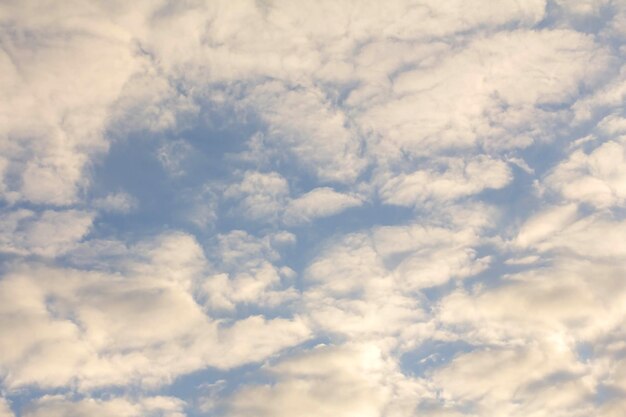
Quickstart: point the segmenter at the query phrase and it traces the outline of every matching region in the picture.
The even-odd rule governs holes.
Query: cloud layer
[[[85,0],[57,3],[28,0],[0,4],[0,260],[0,417],[78,416],[230,417],[333,416],[345,417],[622,416],[626,410],[626,280],[626,110],[626,6],[612,0],[452,1],[251,1],[132,2]]]

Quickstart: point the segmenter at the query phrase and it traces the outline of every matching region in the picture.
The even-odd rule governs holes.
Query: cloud
[[[426,170],[420,170],[407,174],[396,174],[386,173],[382,175],[382,185],[379,192],[383,201],[388,204],[407,206],[412,206],[432,201],[440,201],[453,200],[472,195],[489,188],[496,189],[505,187],[510,181],[512,177],[510,170],[505,163],[482,157],[478,157],[472,160],[466,161],[459,159],[452,159],[441,161],[441,168],[436,167]]]
[[[334,106],[324,95],[322,91],[309,87],[304,88],[297,86],[290,88],[274,82],[258,86],[252,92],[258,111],[269,127],[268,138],[292,151],[294,156],[322,181],[353,182],[366,164],[360,156],[360,139],[341,108]]]
[[[607,141],[588,153],[581,150],[576,150],[564,161],[557,166],[548,176],[545,181],[546,185],[562,195],[569,200],[588,203],[600,208],[605,208],[613,206],[623,206],[626,202],[626,149],[623,143],[612,141]]]
[[[107,150],[108,144],[104,136],[109,108],[118,97],[128,77],[141,65],[125,42],[128,36],[96,13],[80,13],[91,8],[86,4],[77,4],[75,18],[69,18],[61,6],[50,7],[46,14],[34,13],[38,6],[32,2],[5,4],[2,29],[3,47],[0,53],[0,63],[4,75],[0,88],[7,109],[0,117],[0,134],[3,138],[1,151],[4,168],[2,199],[9,202],[24,201],[41,204],[66,205],[78,201],[78,192],[88,186],[89,181],[85,169],[91,159]]]
[[[295,198],[290,198],[289,184],[285,178],[274,172],[266,173],[251,171],[246,171],[242,176],[241,182],[228,185],[223,193],[225,200],[236,202],[236,210],[250,220],[264,222],[272,222],[282,219],[285,224],[290,226],[310,222],[317,218],[328,217],[339,213],[349,208],[362,205],[362,199],[355,195],[340,193],[329,187],[318,187]]]
[[[95,200],[93,204],[95,207],[106,212],[121,213],[128,213],[136,209],[138,205],[137,199],[125,192],[110,193],[104,197]]]
[[[206,315],[193,296],[194,283],[202,281],[206,263],[201,249],[191,236],[180,234],[159,236],[156,241],[140,243],[132,249],[111,273],[36,265],[19,265],[7,273],[0,282],[2,298],[0,313],[3,331],[0,337],[1,367],[5,386],[11,388],[34,384],[42,388],[72,386],[84,390],[115,385],[127,385],[132,381],[143,386],[157,386],[172,380],[175,376],[210,366],[226,368],[261,360],[276,351],[308,338],[308,330],[299,319],[267,319],[257,316],[244,317],[229,324],[222,324]]]
[[[5,261],[0,273],[0,416],[181,416],[203,412],[228,416],[488,416],[622,416],[626,386],[625,267],[625,124],[624,7],[616,1],[503,0],[496,3],[422,0],[294,2],[290,1],[132,2],[82,1],[52,4],[28,0],[0,5],[0,94],[0,252]],[[143,189],[141,201],[125,191],[131,189]],[[136,177],[122,175],[131,164]]]
[[[379,227],[365,233],[354,233],[331,241],[308,266],[304,273],[306,285],[304,310],[319,331],[358,340],[369,340],[394,336],[387,341],[389,347],[411,343],[430,332],[425,300],[420,294],[421,290],[445,284],[451,280],[460,280],[476,274],[485,269],[489,263],[489,258],[480,258],[474,248],[481,244],[478,232],[484,225],[452,227],[447,228],[430,225],[414,225]]]
[[[230,185],[226,188],[223,194],[225,198],[237,201],[237,207],[243,215],[252,220],[259,220],[269,222],[276,220],[279,214],[285,206],[289,191],[289,186],[287,182],[280,174],[273,172],[267,173],[248,171],[242,175],[241,182]]]
[[[519,30],[487,36],[479,36],[460,51],[442,50],[435,54],[433,63],[407,71],[400,72],[394,79],[380,102],[369,106],[358,115],[357,123],[364,129],[369,129],[378,139],[372,141],[370,147],[375,158],[382,161],[399,161],[404,154],[421,155],[441,152],[445,149],[470,149],[479,142],[488,149],[502,149],[529,146],[536,130],[543,131],[542,125],[551,123],[552,112],[541,110],[541,105],[567,103],[575,97],[579,81],[592,84],[601,82],[601,75],[611,63],[609,54],[587,37],[573,31],[531,31]],[[586,64],[590,58],[597,64],[591,67]],[[559,77],[549,76],[558,72]]]
[[[600,415],[603,417],[617,417],[623,414],[626,410],[626,401],[614,400],[604,405],[600,408]]]
[[[497,410],[513,416],[535,415],[539,416],[560,415],[587,415],[591,409],[587,403],[593,394],[593,389],[589,382],[579,378],[586,371],[583,365],[578,365],[571,352],[550,346],[534,347],[523,348],[478,350],[458,356],[449,365],[435,371],[433,378],[435,384],[442,389],[442,397],[449,401],[474,407],[479,414],[487,414]]]
[[[192,96],[177,88],[170,78],[169,74],[163,73],[153,61],[149,63],[145,62],[155,58],[150,56],[150,52],[143,50],[143,46],[136,43],[127,47],[136,50],[137,54],[144,58],[144,64],[130,76],[110,110],[111,118],[108,128],[113,135],[123,138],[130,134],[145,133],[158,133],[178,128],[180,122],[198,115],[199,110],[198,105]],[[132,29],[137,30],[137,26]]]
[[[602,87],[595,90],[590,94],[579,99],[572,107],[575,112],[575,120],[581,122],[595,118],[600,114],[607,109],[613,109],[620,112],[623,101],[626,96],[626,68],[622,65],[619,69],[616,76],[608,78],[606,83]]]
[[[523,246],[529,246],[550,238],[556,233],[560,232],[567,226],[572,223],[576,219],[578,212],[578,207],[574,204],[567,205],[550,208],[534,216],[526,221],[521,227],[516,239],[516,244]]]
[[[327,187],[321,187],[312,190],[290,201],[285,211],[284,219],[287,224],[295,224],[308,222],[316,218],[331,216],[352,207],[356,207],[362,205],[362,200],[358,197],[337,192],[331,188]]]
[[[266,370],[279,379],[275,384],[244,387],[229,400],[227,415],[232,417],[253,415],[261,417],[266,416],[279,417],[297,415],[305,417],[312,416],[380,416],[390,395],[390,388],[384,387],[385,363],[376,347],[361,346],[345,347],[319,346],[301,356],[288,359]]]
[[[5,399],[4,398],[0,398],[0,417],[14,417],[13,413],[10,409]]]
[[[618,262],[599,265],[589,260],[580,260],[570,257],[559,257],[552,265],[508,276],[501,285],[493,288],[477,287],[470,292],[458,290],[441,300],[439,319],[456,330],[457,334],[462,330],[463,337],[469,342],[495,345],[511,343],[520,338],[537,340],[554,336],[568,343],[578,340],[591,341],[617,327],[624,316],[624,310],[621,305],[623,297],[623,285],[618,278],[625,267]]]
[[[264,263],[246,272],[231,276],[223,273],[211,276],[203,286],[202,290],[206,294],[208,307],[217,310],[233,310],[237,304],[254,305],[266,307],[275,307],[297,298],[297,293],[292,289],[282,289],[283,283],[293,278],[294,272],[288,268],[278,269],[268,263]]]
[[[577,209],[575,205],[568,205],[551,209],[532,218],[522,227],[516,241],[539,252],[554,252],[580,256],[584,259],[604,259],[618,258],[626,252],[626,246],[622,242],[620,235],[626,226],[626,222],[614,219],[605,213],[598,213],[577,219]]]
[[[458,290],[443,298],[437,309],[436,317],[446,335],[454,340],[462,340],[474,347],[472,351],[456,356],[450,364],[431,371],[433,380],[442,390],[447,401],[465,407],[472,407],[481,415],[504,409],[511,416],[538,415],[587,415],[595,410],[598,392],[609,380],[609,368],[619,363],[619,359],[601,349],[604,338],[620,329],[625,313],[623,306],[623,284],[619,281],[624,269],[624,265],[606,265],[565,256],[555,260],[553,265],[505,276],[503,281],[494,287],[476,286],[469,291]],[[591,346],[592,352],[584,353],[583,346]]]
[[[135,401],[124,398],[116,398],[105,400],[87,398],[76,400],[59,395],[54,396],[45,396],[28,405],[23,415],[27,417],[63,417],[67,416],[86,417],[96,415],[106,417],[185,417],[184,404],[181,400],[170,397],[148,397]]]
[[[25,209],[20,209],[0,216],[0,251],[13,254],[26,255],[32,254],[47,257],[55,257],[63,254],[72,249],[88,234],[94,219],[94,214],[86,211],[72,210],[60,211],[48,210],[38,213]]]
[[[280,250],[284,247],[295,243],[295,236],[287,232],[280,232],[258,238],[242,231],[233,231],[227,234],[218,236],[212,257],[215,261],[214,275],[209,276],[202,285],[201,291],[206,300],[206,304],[209,309],[218,311],[233,310],[242,305],[252,305],[273,308],[298,299],[298,294],[293,287],[293,279],[296,274],[292,269],[282,264]]]

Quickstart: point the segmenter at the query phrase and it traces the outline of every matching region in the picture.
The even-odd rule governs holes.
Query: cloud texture
[[[626,411],[626,90],[626,5],[616,0],[444,1],[415,0],[371,1],[70,1],[9,0],[0,4],[0,320],[0,417],[76,416],[233,417],[331,416],[348,417],[622,416]]]

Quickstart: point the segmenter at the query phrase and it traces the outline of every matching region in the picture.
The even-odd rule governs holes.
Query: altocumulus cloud
[[[0,417],[197,417],[411,417],[528,417],[620,417],[626,414],[626,191],[626,3],[617,0],[385,1],[71,1],[7,0],[0,9]]]

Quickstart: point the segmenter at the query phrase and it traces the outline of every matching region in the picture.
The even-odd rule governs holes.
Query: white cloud
[[[607,262],[603,265],[596,262],[568,257],[560,257],[551,266],[533,269],[526,272],[508,276],[502,284],[494,288],[478,286],[469,292],[459,290],[445,297],[441,302],[437,316],[440,321],[451,329],[456,335],[469,343],[494,345],[523,344],[531,340],[559,339],[572,348],[574,341],[593,341],[617,328],[626,313],[623,306],[624,298],[623,284],[619,278],[624,270],[624,265]]]
[[[528,165],[526,161],[520,158],[513,157],[509,157],[508,159],[507,157],[507,163],[508,162],[515,165],[526,173],[531,175],[534,174],[534,169],[533,169]]]
[[[340,193],[329,187],[320,187],[293,199],[289,197],[289,186],[285,178],[274,172],[267,173],[248,171],[243,174],[241,182],[227,186],[223,193],[226,200],[235,201],[237,213],[243,215],[250,220],[270,223],[282,219],[285,224],[291,226],[309,222],[317,218],[332,216],[346,209],[362,205],[362,199],[353,194]]]
[[[331,188],[325,187],[321,187],[312,190],[290,201],[285,211],[285,222],[288,224],[295,224],[309,222],[316,218],[331,216],[352,207],[360,206],[363,202],[359,197],[341,193],[335,191]]]
[[[308,86],[297,86],[290,88],[273,82],[258,86],[252,92],[252,96],[261,116],[269,126],[269,139],[287,147],[299,161],[322,181],[353,182],[366,164],[360,155],[360,141],[357,131],[350,127],[350,123],[343,110],[332,104],[321,90]]]
[[[513,177],[508,166],[502,162],[483,157],[479,157],[468,161],[460,159],[450,159],[441,161],[441,167],[438,171],[436,166],[426,170],[420,170],[407,174],[396,174],[386,173],[382,175],[382,185],[379,192],[382,200],[386,203],[404,206],[412,206],[427,202],[452,200],[472,195],[489,188],[497,189],[506,186]]]
[[[621,237],[626,230],[626,222],[622,221],[615,221],[602,215],[586,217],[573,224],[561,234],[554,237],[554,239],[539,246],[540,250],[549,250],[553,248],[567,251],[590,259],[613,258],[618,259],[626,253],[626,245]]]
[[[276,307],[287,302],[295,300],[299,296],[291,285],[295,272],[280,263],[280,250],[283,246],[293,244],[296,236],[287,232],[280,232],[258,238],[241,231],[234,231],[217,237],[217,245],[213,249],[212,257],[215,261],[214,274],[207,278],[201,287],[201,291],[206,300],[206,304],[209,309],[218,311],[233,310],[239,305],[254,305],[268,307]]]
[[[578,209],[577,205],[572,204],[562,206],[554,207],[543,211],[529,219],[522,225],[518,234],[515,243],[523,247],[539,243],[544,240],[552,237],[557,233],[561,232],[564,228],[576,220]]]
[[[552,346],[531,346],[522,348],[478,350],[458,356],[448,365],[436,371],[433,376],[434,383],[442,390],[442,397],[446,400],[461,405],[471,404],[481,416],[495,412],[513,416],[538,416],[565,415],[585,416],[592,410],[587,401],[593,396],[593,386],[589,380],[581,379],[586,370],[582,364],[578,364],[572,352]]]
[[[599,122],[597,127],[603,134],[611,136],[615,136],[626,133],[626,118],[623,117],[617,114],[613,113],[605,117]]]
[[[380,416],[391,393],[390,388],[385,386],[385,364],[380,352],[373,346],[334,347],[330,346],[318,346],[311,351],[298,357],[290,358],[267,369],[279,379],[275,384],[245,387],[234,395],[228,403],[228,417],[234,417],[254,415],[260,417],[278,417],[298,415],[304,417],[316,417],[337,416],[341,417],[358,416],[371,417]]]
[[[123,213],[128,213],[134,210],[138,207],[138,200],[129,194],[124,192],[110,193],[104,197],[94,200],[93,205],[97,208],[106,212]]]
[[[44,204],[65,205],[77,201],[79,191],[88,185],[90,179],[84,175],[89,160],[107,149],[108,144],[104,137],[109,108],[117,98],[127,79],[143,62],[135,58],[126,43],[128,35],[97,13],[88,13],[90,5],[77,3],[72,19],[60,5],[48,7],[46,13],[39,13],[37,4],[31,2],[4,4],[2,32],[3,46],[0,56],[3,75],[0,85],[0,93],[4,98],[5,110],[0,113],[0,148],[5,167],[3,198],[8,201],[27,201]]]
[[[304,273],[306,285],[304,295],[304,309],[318,330],[344,336],[357,340],[375,340],[379,338],[392,337],[386,341],[388,348],[414,342],[428,332],[428,317],[423,298],[419,295],[421,290],[477,274],[489,264],[489,258],[479,258],[474,248],[481,244],[478,232],[485,226],[465,224],[461,226],[447,228],[430,225],[412,225],[375,228],[367,233],[356,233],[332,240],[308,266]]]
[[[583,253],[571,256],[566,253],[556,258],[551,264],[508,275],[496,286],[477,285],[467,291],[458,290],[443,298],[439,304],[435,316],[441,327],[443,337],[463,341],[476,348],[469,353],[457,355],[450,364],[431,371],[434,383],[442,390],[447,401],[462,407],[472,406],[480,415],[504,412],[512,416],[590,415],[598,411],[596,393],[609,383],[610,370],[620,361],[603,349],[610,344],[605,339],[619,333],[626,313],[624,306],[623,262],[618,258],[602,262],[583,260]],[[592,347],[593,353],[584,354],[578,349],[586,344]]]
[[[354,50],[373,40],[392,39],[407,41],[427,41],[435,37],[444,37],[459,33],[510,24],[528,27],[540,21],[545,13],[545,0],[534,0],[520,4],[512,0],[503,1],[489,10],[478,7],[471,7],[461,0],[442,4],[429,2],[397,0],[390,2],[382,8],[378,2],[342,2],[324,1],[308,6],[281,1],[260,5],[248,0],[234,8],[227,2],[212,2],[207,5],[195,4],[186,8],[178,8],[175,13],[159,13],[142,35],[142,39],[152,52],[159,57],[164,68],[190,79],[201,78],[205,81],[224,82],[273,78],[295,83],[309,77],[329,82],[345,81],[353,68],[350,61]]]
[[[94,213],[76,210],[57,211],[47,210],[41,213],[37,213],[26,209],[22,209],[0,215],[0,251],[22,255],[33,254],[46,257],[54,257],[60,255],[74,248],[81,239],[87,235],[92,225],[94,217]]]
[[[480,36],[460,50],[442,51],[435,54],[435,62],[398,74],[384,94],[380,94],[384,99],[360,112],[356,121],[362,129],[370,129],[377,139],[371,143],[370,149],[377,160],[397,162],[405,155],[427,155],[450,148],[470,149],[478,143],[488,149],[501,149],[530,145],[536,130],[545,131],[544,124],[549,125],[552,115],[536,107],[543,104],[566,103],[575,97],[579,82],[584,81],[592,85],[601,81],[600,75],[611,63],[608,53],[593,43],[593,39],[572,31],[530,31],[520,30],[487,36]],[[590,59],[594,59],[595,66],[586,65]]]
[[[580,122],[589,120],[606,109],[614,109],[620,112],[626,95],[626,66],[622,65],[617,75],[607,79],[606,84],[589,95],[578,100],[573,106],[575,113],[576,121]]]
[[[223,194],[225,198],[237,201],[239,211],[246,217],[252,220],[259,220],[269,222],[276,220],[279,214],[284,208],[289,192],[289,186],[287,182],[280,174],[273,172],[267,173],[248,171],[243,174],[241,182],[230,185],[226,188]]]
[[[28,405],[22,416],[27,417],[89,417],[97,415],[103,417],[185,417],[184,404],[181,400],[170,397],[145,397],[137,401],[124,398],[116,398],[105,400],[86,398],[79,400],[73,400],[60,395],[54,396],[45,396]]]
[[[0,282],[0,322],[0,353],[4,384],[11,389],[30,384],[46,387],[74,386],[81,390],[134,383],[144,386],[157,386],[172,380],[175,376],[210,366],[226,368],[261,360],[283,348],[299,342],[308,337],[308,330],[300,319],[269,319],[253,316],[222,324],[206,315],[193,296],[194,283],[202,282],[207,266],[201,249],[192,237],[182,234],[160,236],[156,241],[142,243],[134,247],[126,257],[117,261],[117,271],[110,273],[32,265],[15,266]]]
[[[623,142],[607,141],[589,153],[579,150],[574,151],[569,158],[558,165],[547,177],[545,181],[546,185],[570,200],[588,203],[600,208],[615,206],[623,206],[626,202],[626,148]]]
[[[247,233],[241,230],[234,230],[226,234],[217,235],[217,247],[214,255],[222,268],[239,268],[244,269],[255,263],[260,259],[275,261],[281,256],[277,250],[281,243],[289,244],[295,242],[295,235],[288,232],[280,232],[268,235],[258,238]]]
[[[23,416],[181,416],[194,404],[146,393],[207,366],[224,370],[264,361],[259,374],[251,367],[221,374],[230,389],[210,398],[218,413],[233,416],[427,416],[612,417],[624,414],[626,292],[624,287],[626,175],[623,105],[626,94],[626,68],[623,64],[625,8],[611,0],[469,2],[461,0],[321,1],[307,4],[285,0],[228,2],[81,2],[49,4],[28,0],[0,4],[0,91],[4,105],[0,111],[0,250],[9,260],[0,277],[0,393],[32,396]],[[117,158],[101,162],[109,147],[147,135],[156,140],[146,152],[176,179],[176,185],[147,181],[143,186],[171,188],[181,212],[165,212],[157,200],[143,208],[109,176]],[[235,153],[249,136],[246,151],[227,155],[219,179],[184,163],[197,152],[196,141],[179,140],[189,134],[222,134],[222,125]],[[304,237],[280,230],[340,213],[368,200],[373,207],[353,213],[370,216],[330,230],[321,221]],[[119,223],[89,210],[137,214],[137,224]],[[319,337],[329,344],[312,348],[302,342]],[[0,415],[13,416],[0,399]],[[196,237],[175,230],[191,227]]]
[[[290,269],[279,270],[267,262],[247,272],[238,274],[232,277],[224,273],[213,275],[208,278],[202,289],[207,298],[207,307],[216,311],[228,310],[234,310],[238,304],[249,305],[255,305],[265,307],[276,307],[286,302],[296,299],[298,294],[292,289],[284,290],[280,288],[283,281],[290,279],[293,273]]]
[[[193,97],[177,89],[169,78],[169,74],[163,73],[154,65],[144,65],[130,76],[119,96],[110,110],[112,124],[108,127],[118,135],[123,135],[145,131],[156,133],[176,128],[180,121],[195,115],[200,111]],[[134,44],[132,48],[141,52],[141,46]]]
[[[14,415],[12,411],[11,411],[7,402],[4,398],[0,397],[0,417],[14,417]]]
[[[609,401],[600,408],[598,415],[602,417],[618,417],[623,415],[626,411],[626,401],[617,399],[617,400]]]

